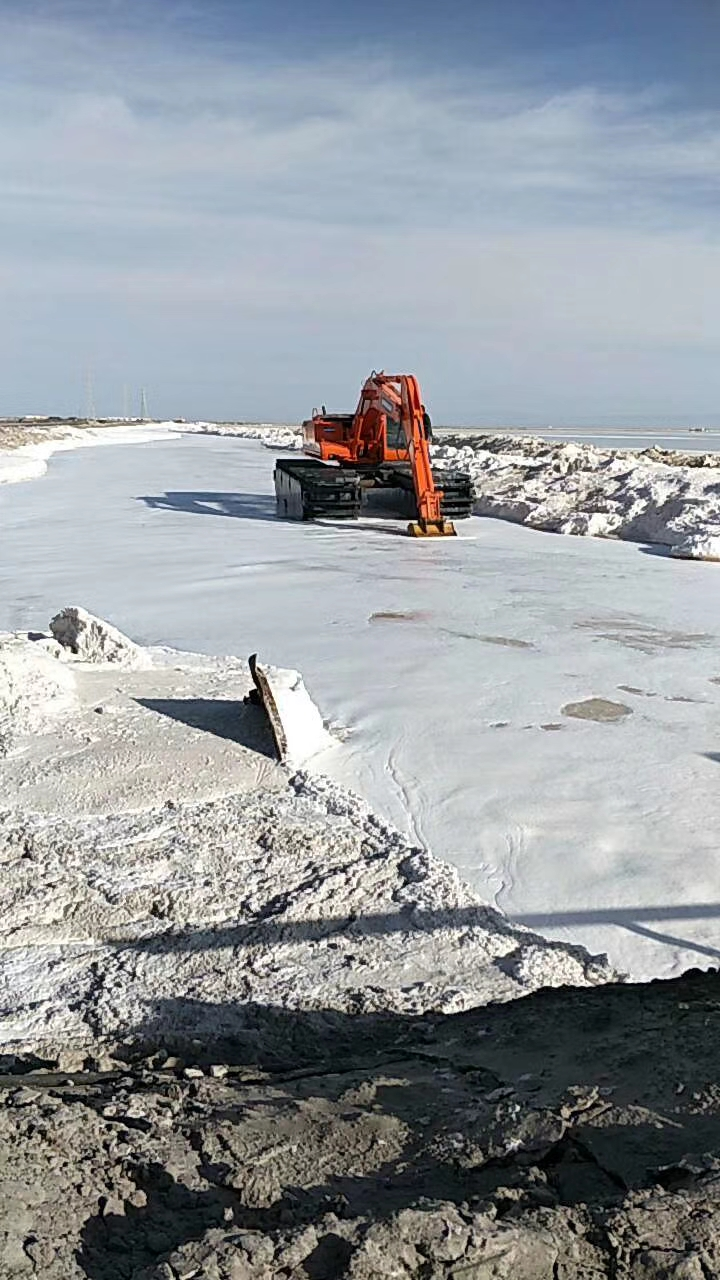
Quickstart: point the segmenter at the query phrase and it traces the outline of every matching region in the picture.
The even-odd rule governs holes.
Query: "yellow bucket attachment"
[[[421,520],[408,523],[407,534],[412,537],[429,537],[456,536],[455,526],[451,521],[443,519],[436,521]]]

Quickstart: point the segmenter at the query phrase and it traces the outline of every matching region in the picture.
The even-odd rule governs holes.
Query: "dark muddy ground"
[[[720,977],[694,971],[672,982],[544,991],[504,1005],[446,1017],[352,1016],[335,1012],[296,1014],[263,1006],[247,1006],[244,1030],[230,1043],[158,1045],[152,1020],[112,1055],[82,1064],[13,1058],[0,1061],[0,1276],[71,1280],[325,1280],[415,1277],[419,1280],[563,1280],[567,1277],[705,1280],[720,1275]],[[155,1011],[164,1028],[172,1009]]]

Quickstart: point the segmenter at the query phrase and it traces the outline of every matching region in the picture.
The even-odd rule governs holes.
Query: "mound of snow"
[[[26,481],[39,478],[46,472],[48,459],[55,453],[99,445],[112,445],[149,442],[178,435],[180,430],[176,423],[131,423],[118,426],[106,425],[75,427],[64,424],[21,424],[13,434],[13,444],[8,448],[0,436],[0,484]],[[27,442],[17,446],[18,435]]]
[[[580,947],[548,942],[511,922],[472,893],[455,870],[411,846],[398,831],[381,821],[356,797],[320,777],[296,775],[285,789],[234,795],[198,805],[182,804],[85,820],[0,812],[0,843],[10,852],[0,884],[0,910],[9,942],[0,940],[0,990],[6,993],[0,1044],[29,1050],[90,1045],[128,1037],[158,1043],[250,1035],[257,1009],[335,1011],[347,1014],[452,1012],[519,997],[540,986],[601,984],[617,977],[604,957],[592,957]],[[30,846],[33,859],[20,856]]]
[[[671,556],[678,558],[720,561],[720,533],[713,533],[709,531],[705,535],[697,534],[689,537],[684,541],[671,548]]]
[[[59,644],[83,661],[93,663],[111,663],[130,669],[139,669],[149,665],[149,659],[142,649],[111,624],[93,615],[81,607],[73,606],[62,609],[50,622],[50,630]]]
[[[9,635],[0,637],[0,756],[7,755],[15,739],[24,735],[42,733],[50,729],[58,718],[73,711],[78,703],[73,673],[57,661],[47,649],[35,645],[29,646],[27,640]]]
[[[539,438],[492,435],[471,438],[449,437],[433,447],[433,458],[441,473],[443,465],[469,471],[476,489],[476,513],[521,523],[544,531],[588,536],[615,537],[632,541],[667,545],[679,557],[714,560],[720,557],[720,454],[689,455],[660,451],[603,450],[590,445],[549,442]]]
[[[230,436],[258,441],[266,447],[273,449],[288,450],[297,450],[302,448],[302,432],[299,426],[282,424],[248,423],[222,423],[197,422],[185,425],[184,430],[207,434]]]
[[[235,671],[205,659],[201,670],[186,654],[181,678],[157,656],[147,675],[137,676],[133,665],[147,656],[118,631],[80,608],[69,608],[52,619],[53,638],[0,637],[0,705],[4,744],[22,740],[0,763],[0,846],[5,851],[0,888],[0,999],[4,1008],[0,1044],[28,1050],[96,1046],[124,1039],[161,1043],[217,1036],[252,1037],[256,1008],[348,1014],[453,1012],[521,996],[538,986],[602,984],[618,976],[605,959],[517,926],[473,893],[454,869],[416,847],[354,795],[319,775],[296,772],[291,778],[270,763],[251,709],[241,707]],[[331,741],[297,671],[263,668],[291,759],[314,753]],[[208,799],[188,798],[204,769]],[[49,802],[61,784],[56,810]],[[198,743],[198,727],[210,740]]]

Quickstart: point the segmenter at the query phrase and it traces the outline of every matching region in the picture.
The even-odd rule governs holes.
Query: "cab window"
[[[406,450],[407,444],[404,431],[400,420],[388,414],[386,417],[386,447],[390,450]]]

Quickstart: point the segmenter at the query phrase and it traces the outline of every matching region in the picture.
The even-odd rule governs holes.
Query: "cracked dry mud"
[[[377,1277],[460,1280],[561,1280],[565,1277],[706,1280],[719,1274],[720,1106],[716,1048],[720,1009],[719,975],[693,972],[670,982],[542,991],[505,1005],[446,1016],[355,1015],[335,1011],[293,1012],[259,1004],[249,1009],[244,1036],[176,1044],[180,1057],[145,1044],[140,1054],[117,1045],[113,1054],[78,1062],[19,1057],[0,1061],[1,1276],[59,1280],[191,1280],[368,1280]]]

